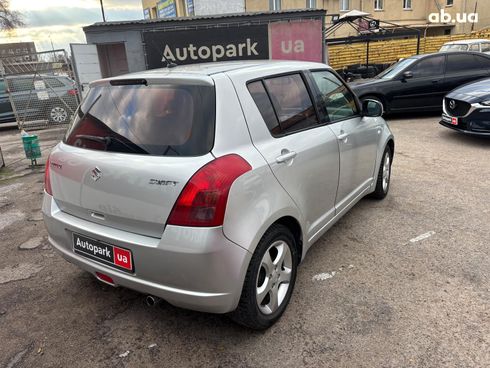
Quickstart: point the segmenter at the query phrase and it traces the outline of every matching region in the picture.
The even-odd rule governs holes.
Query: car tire
[[[70,116],[66,106],[58,105],[54,105],[48,108],[48,121],[51,123],[55,123],[60,124],[69,122],[68,121]]]
[[[379,102],[383,107],[384,114],[388,113],[387,112],[386,106],[382,99],[380,97],[374,96],[364,96],[361,98],[361,102],[364,102],[366,100],[373,100]]]
[[[253,329],[260,330],[266,329],[271,326],[281,317],[287,306],[294,288],[298,262],[296,242],[294,237],[288,228],[280,224],[274,224],[269,228],[260,241],[251,259],[245,279],[240,300],[237,309],[229,315],[235,322]]]
[[[375,191],[369,197],[380,200],[385,198],[388,193],[390,185],[391,177],[392,154],[391,149],[388,145],[384,151],[380,165],[377,178]]]

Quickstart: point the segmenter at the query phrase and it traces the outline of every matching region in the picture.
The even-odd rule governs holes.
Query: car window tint
[[[480,50],[479,45],[480,44],[472,44],[471,46],[470,44],[469,51],[476,51],[478,52]]]
[[[264,82],[267,88],[277,116],[278,116],[282,133],[290,133],[308,128],[318,124],[315,110],[305,84],[300,74],[293,74],[284,76],[267,79]]]
[[[144,154],[160,156],[200,156],[210,152],[214,142],[216,100],[214,87],[206,84],[190,82],[144,85],[111,86],[107,84],[91,88],[78,110],[73,123],[69,128],[64,141],[70,145],[88,149],[136,154]]]
[[[490,69],[490,60],[489,58],[484,56],[474,55],[474,56],[476,59],[480,64],[480,68],[483,69]]]
[[[469,72],[467,71],[489,68],[488,61],[486,64],[480,60],[481,58],[471,54],[466,55],[460,54],[458,55],[448,55],[447,73]]]
[[[281,133],[281,130],[271,102],[266,90],[264,86],[262,81],[257,81],[252,83],[248,84],[248,89],[262,116],[269,130],[273,135],[277,135]]]
[[[432,57],[421,60],[410,69],[412,72],[414,78],[419,78],[433,76],[438,75],[442,75],[444,70],[445,56],[435,56],[437,57]]]
[[[322,103],[322,107],[321,107],[328,116],[330,121],[335,121],[348,118],[358,114],[357,108],[353,94],[349,91],[339,78],[336,77],[333,73],[326,71],[320,71],[318,72],[312,72],[313,78],[320,92]]]
[[[482,50],[480,51],[485,52],[490,52],[490,43],[482,43],[481,48],[482,46]]]

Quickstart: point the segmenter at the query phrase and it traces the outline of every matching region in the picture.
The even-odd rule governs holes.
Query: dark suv
[[[23,121],[46,120],[52,123],[66,123],[74,113],[78,105],[77,92],[74,81],[65,76],[26,75],[22,76],[9,77],[0,79],[0,123],[16,122],[16,118],[11,103],[13,99],[18,118]]]

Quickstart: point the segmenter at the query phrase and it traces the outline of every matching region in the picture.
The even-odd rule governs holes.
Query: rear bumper
[[[123,286],[147,294],[157,296],[178,307],[213,313],[224,313],[234,310],[238,303],[251,254],[225,237],[221,227],[211,228],[192,228],[173,226],[167,226],[161,239],[139,235],[90,222],[60,211],[52,197],[45,193],[43,203],[44,221],[48,231],[50,243],[57,249],[66,260],[93,274],[99,272],[109,276],[113,279],[116,286]],[[73,253],[72,234],[73,232],[107,243],[130,249],[133,255],[135,273],[129,274]]]

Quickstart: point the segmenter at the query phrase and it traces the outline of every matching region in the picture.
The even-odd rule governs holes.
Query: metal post
[[[101,8],[102,15],[103,21],[104,22],[106,22],[105,13],[104,11],[103,0],[100,0]]]
[[[421,38],[420,34],[420,30],[418,30],[417,39],[417,56],[420,52],[420,40],[421,42],[420,38]]]
[[[369,66],[369,50],[370,42],[371,41],[367,40],[366,58],[366,68],[370,67]]]
[[[326,56],[326,52],[328,52],[328,50],[326,48],[326,37],[325,33],[326,29],[326,17],[324,14],[322,17],[322,63],[328,63],[327,57]]]

